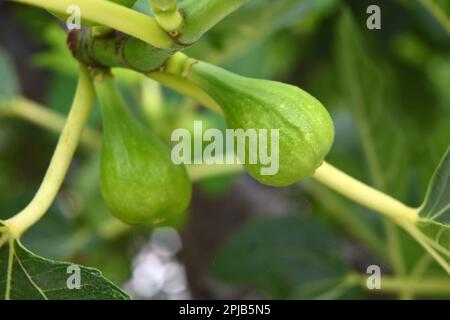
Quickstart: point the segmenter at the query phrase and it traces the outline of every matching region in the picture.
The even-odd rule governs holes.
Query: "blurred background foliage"
[[[193,202],[189,211],[186,226],[179,231],[161,230],[160,235],[154,230],[127,227],[117,223],[108,212],[101,200],[98,178],[98,151],[81,145],[59,197],[45,218],[26,234],[24,242],[30,250],[49,258],[68,260],[98,268],[137,298],[285,298],[365,298],[390,297],[413,298],[418,296],[406,289],[395,292],[370,292],[344,281],[350,273],[364,273],[369,265],[380,265],[384,275],[400,276],[415,282],[432,275],[443,276],[443,272],[407,234],[370,212],[312,181],[305,181],[291,187],[278,189],[260,185],[243,173],[210,178],[196,184]],[[205,35],[197,44],[186,50],[189,55],[217,64],[243,75],[278,80],[300,86],[322,101],[332,115],[336,128],[336,141],[327,161],[363,181],[380,189],[412,206],[418,206],[423,199],[428,181],[449,143],[450,135],[450,0],[387,0],[381,1],[351,0],[252,0]],[[55,18],[42,10],[1,1],[0,6],[0,97],[22,95],[65,115],[74,93],[77,67],[65,44],[65,32]],[[39,186],[57,140],[57,135],[17,118],[3,116],[0,109],[0,218],[8,217],[25,206]],[[190,100],[161,87],[154,82],[132,72],[117,70],[116,74],[130,105],[151,128],[168,141],[172,129],[180,127],[192,128],[194,120],[203,120],[208,126],[225,129],[224,120]],[[381,30],[368,30],[366,8],[374,3],[381,7]],[[100,111],[96,106],[90,120],[90,127],[100,129]],[[136,9],[150,13],[146,1],[138,1]]]

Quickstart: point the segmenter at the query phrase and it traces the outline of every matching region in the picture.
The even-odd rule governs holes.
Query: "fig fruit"
[[[102,195],[107,206],[114,216],[126,223],[151,225],[155,224],[172,225],[178,225],[183,219],[183,214],[190,202],[192,187],[184,166],[174,164],[171,159],[169,147],[154,134],[136,119],[126,105],[115,84],[111,75],[107,73],[102,73],[95,76],[94,84],[101,107],[103,124],[103,139],[100,170]]]
[[[262,174],[263,164],[259,162],[255,164],[243,162],[248,173],[262,183],[275,186],[287,186],[305,177],[311,176],[322,163],[333,143],[334,137],[334,129],[333,122],[328,112],[318,100],[298,87],[278,82],[244,77],[207,63],[190,59],[186,61],[181,65],[175,66],[176,70],[182,70],[182,74],[209,94],[221,107],[225,115],[228,128],[236,129],[264,129],[270,131],[278,128],[278,148],[269,151],[273,153],[278,152],[279,160],[279,167],[277,173],[270,175]],[[246,159],[250,159],[248,144],[246,144]],[[267,146],[271,146],[271,134],[267,139]]]

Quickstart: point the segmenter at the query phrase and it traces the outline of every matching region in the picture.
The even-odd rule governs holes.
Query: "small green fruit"
[[[192,187],[184,167],[176,165],[171,160],[169,148],[156,136],[143,127],[133,116],[125,104],[110,75],[101,74],[95,77],[95,87],[101,106],[103,122],[103,142],[101,154],[101,187],[102,195],[107,206],[116,217],[129,224],[144,224],[148,225],[161,223],[167,225],[178,225],[183,218],[183,214],[190,202]]]
[[[261,182],[269,185],[280,186],[290,185],[302,178],[311,176],[322,163],[332,145],[334,138],[334,127],[330,115],[320,102],[311,95],[297,87],[273,81],[253,79],[237,75],[218,67],[202,62],[186,62],[190,69],[187,78],[204,90],[220,105],[225,114],[228,127],[234,129],[279,129],[279,171],[273,175],[261,175],[261,163],[253,164],[244,164],[248,173]],[[271,145],[269,135],[268,146]],[[248,154],[248,143],[246,151]]]

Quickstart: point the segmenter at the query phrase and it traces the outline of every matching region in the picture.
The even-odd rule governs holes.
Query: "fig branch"
[[[183,17],[178,7],[176,0],[150,0],[150,5],[154,14],[156,19],[162,28],[169,32],[175,32],[182,26],[183,22]]]
[[[31,5],[64,14],[69,6],[75,5],[80,8],[82,18],[87,20],[113,29],[127,34],[143,41],[157,48],[168,49],[174,45],[173,39],[161,28],[154,18],[148,16],[123,6],[104,0],[10,0],[12,1]]]
[[[93,105],[95,99],[95,95],[88,71],[85,67],[80,66],[80,73],[79,80],[73,103],[63,130],[61,134],[57,145],[49,166],[40,187],[31,202],[20,212],[11,218],[2,222],[7,228],[9,233],[18,238],[30,227],[38,221],[46,212],[55,198],[61,186],[71,162],[82,133]]]
[[[178,12],[183,21],[178,27],[177,31],[168,33],[160,27],[155,19],[118,4],[102,0],[83,0],[65,1],[47,0],[43,1],[31,0],[11,0],[38,6],[64,14],[69,2],[80,7],[82,18],[110,28],[110,32],[98,32],[98,27],[77,29],[73,30],[68,36],[68,44],[74,56],[84,64],[99,67],[122,67],[145,73],[157,70],[173,54],[198,40],[202,35],[226,16],[241,6],[248,0],[219,1],[215,0],[191,1],[186,1],[182,3],[180,8],[169,1],[152,1],[152,5],[156,11],[156,18],[162,20],[161,15],[165,16],[171,12]],[[103,15],[98,16],[98,12],[109,12],[107,20]],[[182,18],[179,12],[184,13]],[[161,12],[167,9],[167,12]]]
[[[219,96],[213,97],[205,89],[211,84],[204,79],[221,80],[226,87],[226,81],[216,78],[215,72],[221,72],[225,78],[242,81],[242,85],[251,85],[252,81],[243,79],[221,69],[202,62],[197,65],[197,61],[189,58],[181,53],[173,53],[183,48],[181,44],[189,44],[196,41],[205,32],[224,17],[246,2],[246,0],[232,0],[228,1],[216,0],[187,0],[181,3],[180,8],[186,20],[182,27],[177,39],[178,45],[174,45],[172,38],[151,18],[119,5],[102,0],[12,0],[35,5],[64,13],[69,4],[79,5],[84,18],[129,34],[124,36],[114,31],[106,36],[98,36],[89,32],[74,33],[69,36],[69,44],[77,59],[93,66],[130,68],[144,73],[176,90],[195,98],[215,111],[219,111],[217,100]],[[320,157],[328,152],[332,135],[331,131],[323,142],[316,147],[315,153],[310,154],[310,159],[301,159],[305,162],[301,164],[289,161],[299,168],[298,177],[286,175],[280,180],[271,182],[278,185],[284,185],[302,177],[314,175],[317,180],[357,202],[393,219],[413,221],[417,220],[417,212],[394,199],[357,181],[325,163],[317,170],[317,166],[324,160]],[[328,130],[326,126],[320,127],[329,121],[327,114],[319,104],[315,108],[315,116],[310,119],[316,121],[319,127],[313,129],[317,131],[313,136],[324,135],[323,130]],[[292,93],[304,99],[309,99],[308,103],[317,104],[316,100],[300,92]],[[287,90],[285,85],[282,89],[277,83],[270,83],[281,90]],[[191,69],[198,70],[191,74]],[[104,12],[112,13],[105,16]]]
[[[74,5],[80,8],[82,18],[87,21],[116,30],[146,43],[155,49],[165,49],[169,51],[174,48],[191,45],[196,41],[206,32],[228,15],[249,0],[186,0],[178,7],[175,0],[162,0],[152,1],[152,6],[156,12],[156,19],[119,4],[105,0],[9,0],[39,7],[65,15],[68,7]]]
[[[179,4],[180,9],[183,14],[185,21],[181,28],[177,31],[179,32],[178,41],[185,44],[191,44],[197,41],[205,33],[224,18],[239,8],[249,0],[185,0]]]
[[[73,30],[69,33],[67,41],[70,49],[74,57],[81,62],[87,65],[110,68],[117,67],[122,67],[143,73],[147,73],[156,70],[162,66],[167,59],[177,51],[184,47],[174,43],[170,49],[160,49],[149,43],[132,36],[119,33],[113,30],[105,34],[98,34],[95,28],[84,28],[80,30]]]
[[[410,222],[414,222],[418,220],[418,214],[417,209],[409,207],[397,200],[365,184],[346,174],[329,164],[325,162],[315,171],[313,178],[348,198],[364,206],[382,214],[391,219],[399,223],[405,221]]]

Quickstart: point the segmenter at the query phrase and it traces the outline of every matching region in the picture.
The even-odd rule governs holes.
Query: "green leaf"
[[[402,100],[396,101],[397,97],[392,91],[396,84],[391,65],[386,60],[386,56],[370,47],[366,40],[373,38],[373,33],[366,31],[364,25],[358,25],[354,20],[350,11],[346,9],[338,21],[336,50],[338,67],[344,102],[351,106],[358,128],[364,155],[367,161],[367,166],[369,170],[369,183],[381,190],[403,201],[410,192],[408,189],[413,173],[417,172],[417,168],[412,168],[417,160],[412,156],[416,146],[410,142],[418,140],[412,138],[411,132],[416,132],[423,126],[423,117],[418,127],[408,128],[407,119],[413,111],[409,103],[405,109],[399,108],[399,102],[402,107],[406,104]],[[417,240],[427,252],[438,250],[445,251],[440,246],[433,249],[430,245],[438,246],[434,241],[426,237],[422,232],[427,232],[431,239],[435,239],[431,231],[435,228],[425,228],[419,224],[415,226],[408,226],[407,233],[400,231],[396,226],[386,225],[387,244],[385,247],[395,274],[406,275],[413,271],[418,265],[423,252],[416,242]],[[422,162],[430,157],[422,153],[418,154]],[[445,261],[437,261],[442,266],[446,265]],[[414,237],[416,241],[412,241],[408,234]],[[351,166],[349,172],[356,171]],[[419,135],[418,139],[426,139]],[[399,80],[404,82],[404,77]]]
[[[48,211],[46,215],[41,219],[39,224],[37,224],[23,235],[21,239],[21,244],[29,250],[38,254],[52,259],[63,260],[70,259],[76,254],[79,249],[77,245],[79,241],[78,237],[74,236],[79,226],[74,219],[65,212],[62,211],[62,205],[53,205]],[[60,202],[66,201],[63,197]]]
[[[418,228],[430,239],[436,244],[434,245],[439,245],[443,249],[441,253],[443,252],[447,252],[447,254],[444,253],[445,256],[447,256],[446,260],[450,261],[450,256],[448,255],[450,252],[450,225],[444,225],[434,221],[419,221],[417,224]]]
[[[392,103],[390,88],[391,81],[382,55],[369,45],[369,39],[373,39],[374,34],[367,30],[364,24],[357,24],[350,9],[345,8],[338,20],[336,31],[336,60],[343,101],[344,104],[350,106],[358,132],[362,154],[365,160],[362,169],[368,175],[358,177],[357,167],[350,167],[348,172],[378,189],[400,200],[404,200],[407,194],[411,161],[408,146],[408,142],[401,128],[402,118],[396,119],[396,106]],[[408,268],[414,265],[416,257],[407,256],[405,248],[403,244],[409,242],[401,240],[404,234],[400,233],[398,227],[386,220],[384,227],[386,244],[385,251],[394,273],[402,275],[406,273]]]
[[[430,220],[421,220],[416,223],[417,230],[412,229],[407,231],[418,241],[422,243],[421,244],[431,256],[438,265],[450,275],[450,225],[446,225]]]
[[[341,297],[347,290],[345,279],[348,270],[343,258],[340,254],[341,250],[338,240],[331,231],[313,220],[298,216],[270,218],[258,220],[248,225],[226,243],[216,256],[213,267],[215,274],[221,279],[226,282],[250,285],[262,290],[272,298],[315,298],[326,297],[333,292],[334,298]]]
[[[437,40],[442,41],[443,44],[448,46],[448,42],[450,39],[450,0],[399,0],[405,5],[409,6],[417,16],[419,21],[430,33]]]
[[[450,224],[450,147],[449,147],[444,157],[443,157],[430,182],[426,197],[420,209],[419,213],[420,217],[428,219],[446,224]]]
[[[72,264],[64,262],[53,261],[36,255],[25,248],[19,241],[12,239],[6,240],[7,233],[0,237],[0,245],[4,244],[0,249],[0,296],[6,299],[19,300],[55,300],[76,299],[85,300],[89,299],[108,300],[118,300],[129,299],[129,296],[118,287],[102,276],[101,272],[95,269],[79,266],[80,276],[80,289],[69,289],[67,284],[69,277],[75,274],[68,269]]]
[[[417,231],[413,229],[410,232],[418,241],[422,241],[422,245],[429,248],[427,250],[440,265],[450,274],[450,147],[449,147],[433,176],[429,185],[427,194],[423,204],[419,210],[420,220],[416,223]]]
[[[0,75],[1,79],[0,92],[0,108],[1,110],[2,104],[7,103],[13,99],[20,95],[20,87],[16,71],[14,67],[14,64],[11,58],[7,52],[0,48]]]
[[[241,8],[225,19],[208,32],[200,42],[185,51],[190,55],[209,62],[225,66],[232,71],[236,71],[240,74],[255,77],[270,78],[283,72],[288,72],[300,54],[298,48],[301,43],[286,29],[300,26],[303,31],[324,17],[329,12],[337,6],[338,0],[261,0],[259,1],[249,1]],[[283,55],[283,59],[278,58]]]
[[[394,109],[389,99],[385,84],[389,82],[385,75],[380,59],[371,53],[369,47],[363,38],[362,33],[349,10],[344,10],[338,22],[336,41],[336,58],[344,100],[352,109],[355,120],[357,124],[363,151],[369,171],[370,183],[381,190],[399,198],[403,198],[405,194],[406,182],[406,176],[408,169],[406,142],[398,125],[395,121]]]

